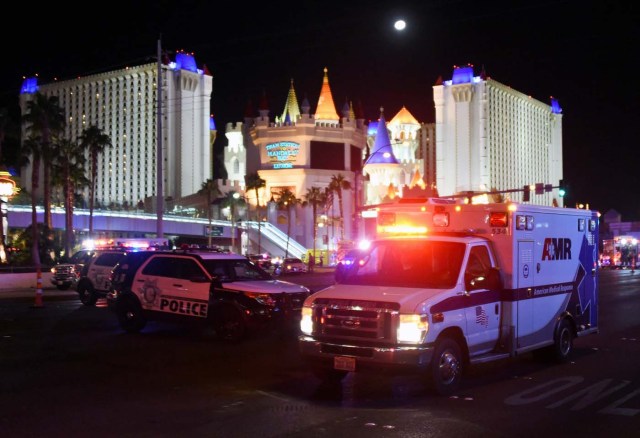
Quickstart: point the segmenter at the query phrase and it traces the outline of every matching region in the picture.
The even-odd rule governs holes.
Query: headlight
[[[272,295],[270,294],[254,292],[245,292],[246,296],[253,299],[257,301],[261,304],[273,307],[276,305],[276,302]]]
[[[401,343],[406,343],[417,344],[422,343],[428,330],[428,319],[426,315],[406,314],[400,314],[399,325],[397,331],[397,341]]]
[[[312,307],[303,307],[301,313],[301,317],[300,326],[301,332],[308,335],[312,334],[313,327],[312,314]]]

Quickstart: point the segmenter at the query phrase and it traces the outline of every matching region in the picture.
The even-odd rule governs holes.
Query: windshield
[[[218,277],[222,282],[239,281],[272,280],[272,276],[262,269],[252,263],[247,259],[239,259],[235,260],[231,259],[221,260],[206,259],[202,262],[210,275]]]
[[[367,285],[434,288],[452,288],[456,283],[460,270],[465,250],[465,244],[456,242],[400,240],[396,241],[380,241],[373,244],[370,250],[360,252],[351,267],[345,267],[337,278],[338,283],[354,285]]]

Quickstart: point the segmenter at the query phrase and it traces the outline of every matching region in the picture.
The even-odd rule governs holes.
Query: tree
[[[31,230],[32,234],[31,239],[31,252],[32,260],[36,270],[37,282],[40,283],[42,278],[41,265],[41,260],[39,252],[39,233],[37,219],[37,190],[39,186],[39,173],[41,157],[41,149],[42,143],[40,139],[36,137],[29,137],[23,143],[21,161],[30,162],[32,167],[31,184],[31,201],[32,211]],[[36,290],[36,306],[42,306],[42,291],[41,287]]]
[[[202,185],[201,189],[197,193],[198,195],[206,197],[206,202],[207,216],[209,228],[208,237],[208,246],[211,247],[212,245],[212,238],[211,234],[212,220],[211,207],[213,200],[216,197],[222,194],[219,188],[217,180],[207,179]]]
[[[245,181],[247,190],[254,190],[255,194],[256,202],[256,213],[258,225],[258,253],[262,252],[261,251],[261,219],[259,193],[259,189],[266,187],[266,181],[259,176],[258,172],[254,172],[245,176]]]
[[[49,96],[36,92],[33,97],[27,104],[27,110],[23,118],[26,123],[26,128],[32,139],[38,139],[40,143],[39,151],[43,166],[43,203],[45,224],[50,229],[52,228],[51,207],[50,197],[51,193],[50,183],[51,179],[50,174],[51,166],[53,155],[53,143],[55,139],[63,130],[65,123],[64,113],[59,104],[59,100],[57,96]],[[39,172],[39,170],[34,169],[33,172]],[[37,192],[32,189],[32,192]]]
[[[246,204],[245,199],[239,193],[234,191],[231,191],[226,193],[222,200],[221,205],[224,208],[230,208],[231,234],[232,239],[231,248],[232,253],[235,248],[235,222],[237,207],[245,206]]]
[[[0,108],[0,169],[2,169],[3,158],[2,153],[2,149],[5,137],[6,132],[6,128],[10,121],[7,110],[4,108]],[[0,199],[0,263],[5,263],[7,260],[5,246],[5,239],[3,223],[2,203],[2,199]]]
[[[278,198],[276,202],[279,209],[286,209],[288,218],[287,225],[287,241],[284,259],[288,257],[288,252],[291,230],[291,210],[297,205],[301,202],[289,188],[285,188],[280,190],[277,194]]]
[[[90,168],[89,185],[89,237],[93,236],[93,213],[95,198],[96,183],[98,174],[98,156],[106,149],[112,147],[111,138],[95,125],[90,125],[83,133],[80,139],[82,147],[89,151]]]
[[[305,196],[305,201],[301,204],[304,206],[311,205],[312,209],[313,221],[313,249],[312,254],[315,260],[316,252],[317,221],[317,211],[319,207],[323,207],[326,203],[326,192],[317,187],[309,187]],[[310,269],[313,269],[313,265],[309,262]]]
[[[351,190],[351,184],[342,174],[332,175],[331,181],[329,185],[330,190],[336,193],[338,197],[339,208],[340,214],[340,232],[341,240],[344,240],[344,216],[342,194],[342,190]]]
[[[65,233],[64,246],[65,256],[68,260],[74,246],[73,219],[73,212],[75,201],[75,190],[78,185],[86,185],[87,181],[84,174],[85,164],[84,150],[79,143],[68,140],[62,140],[56,144],[56,151],[53,170],[55,174],[59,176],[60,180],[59,182],[63,189],[63,194],[65,214]]]

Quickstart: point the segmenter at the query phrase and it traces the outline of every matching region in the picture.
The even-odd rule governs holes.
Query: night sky
[[[76,77],[155,60],[158,38],[169,53],[181,49],[193,53],[200,68],[204,63],[213,75],[212,111],[219,131],[217,148],[227,143],[223,135],[226,123],[242,121],[249,98],[256,109],[261,95],[266,92],[272,118],[281,114],[292,78],[300,103],[306,95],[314,112],[321,87],[324,67],[328,67],[330,83],[338,113],[346,101],[361,102],[367,120],[376,120],[381,106],[388,121],[403,105],[421,122],[434,123],[433,85],[440,76],[450,80],[454,65],[474,64],[477,75],[483,67],[487,76],[548,104],[552,95],[563,109],[564,176],[569,185],[568,206],[583,202],[604,213],[612,208],[623,214],[623,220],[640,220],[640,114],[638,102],[640,94],[635,63],[640,51],[640,8],[635,1],[493,1],[443,0],[364,2],[357,1],[293,2],[260,2],[259,7],[236,1],[139,1],[133,2],[109,2],[81,8],[50,2],[36,10],[30,8],[16,15],[17,31],[9,31],[9,15],[1,29],[3,57],[0,105],[17,115],[17,98],[23,77],[38,74],[41,83]],[[402,33],[394,30],[393,21],[403,17],[408,25]]]

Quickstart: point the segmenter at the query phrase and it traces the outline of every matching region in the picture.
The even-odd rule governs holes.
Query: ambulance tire
[[[459,343],[450,337],[445,337],[437,341],[428,372],[428,382],[431,390],[437,394],[446,396],[454,393],[459,387],[462,379],[463,363],[463,359]]]
[[[130,298],[125,298],[119,303],[118,302],[116,311],[119,323],[122,329],[128,333],[138,333],[146,326],[146,320],[142,313],[142,309],[139,303]]]
[[[573,350],[573,342],[574,334],[570,322],[564,317],[559,323],[554,338],[554,343],[550,350],[551,358],[554,362],[562,363],[568,361],[569,358]]]
[[[554,344],[548,347],[533,351],[534,357],[537,360],[553,363],[563,363],[567,361],[573,350],[573,340],[574,336],[570,322],[564,317],[557,325],[554,337]]]
[[[97,301],[97,297],[91,285],[83,284],[79,285],[78,289],[77,289],[81,303],[86,306],[94,306]]]
[[[238,342],[245,338],[247,331],[246,323],[240,311],[230,305],[223,305],[214,310],[212,324],[217,337],[217,338],[227,342],[234,343]]]

